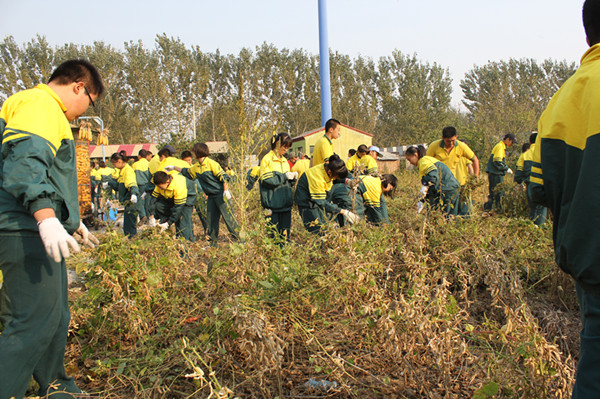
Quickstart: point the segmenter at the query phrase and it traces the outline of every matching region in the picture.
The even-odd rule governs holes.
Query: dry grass
[[[72,293],[72,321],[67,363],[81,386],[106,398],[272,398],[276,397],[517,398],[569,398],[574,372],[574,360],[577,356],[577,307],[572,284],[554,265],[550,228],[537,229],[528,221],[499,215],[450,221],[438,214],[417,215],[414,210],[418,178],[406,171],[400,175],[399,195],[389,203],[391,225],[377,228],[362,224],[343,229],[331,228],[324,239],[305,233],[294,209],[292,243],[282,249],[264,234],[265,227],[255,198],[245,204],[245,244],[223,242],[218,248],[202,249],[204,242],[189,245],[165,233],[145,232],[131,242],[115,232],[104,235],[100,249],[76,258],[72,266],[87,274],[87,283]],[[310,377],[338,383],[330,392],[305,386]],[[473,187],[474,202],[482,203],[486,185]]]

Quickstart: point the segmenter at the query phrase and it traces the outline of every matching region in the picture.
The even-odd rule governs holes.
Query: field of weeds
[[[397,196],[388,203],[391,225],[376,228],[363,223],[342,229],[330,228],[325,237],[316,237],[305,232],[295,209],[293,213],[292,243],[282,248],[265,234],[256,188],[249,194],[242,191],[242,182],[235,191],[246,243],[232,243],[224,236],[218,248],[206,248],[206,242],[187,243],[173,238],[171,234],[146,230],[130,241],[115,231],[103,234],[101,247],[71,259],[68,264],[85,278],[71,290],[72,318],[66,361],[68,370],[85,390],[105,398],[384,398],[569,398],[578,346],[578,311],[572,281],[554,266],[550,226],[539,229],[523,217],[523,192],[509,186],[506,213],[483,217],[478,213],[469,219],[449,221],[437,214],[415,214],[418,177],[411,172],[399,172],[400,184]],[[488,184],[474,188],[474,200],[481,204]]]

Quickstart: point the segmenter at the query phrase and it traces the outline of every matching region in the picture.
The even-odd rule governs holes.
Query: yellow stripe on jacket
[[[382,186],[380,177],[368,176],[359,176],[365,186],[366,190],[363,194],[363,198],[365,205],[372,207],[380,207],[381,205],[380,201],[382,193]]]
[[[331,179],[328,175],[324,168],[324,164],[320,164],[309,169],[306,173],[309,186],[309,190],[311,198],[316,199],[326,199],[327,192],[331,190],[333,184]]]
[[[123,183],[126,188],[129,189],[133,186],[137,186],[137,181],[134,169],[129,165],[127,163],[121,170],[118,179],[118,183]]]
[[[186,178],[180,174],[172,175],[172,180],[168,187],[164,190],[157,186],[155,186],[152,196],[157,198],[161,196],[166,199],[173,199],[175,205],[183,204],[186,203],[187,198],[188,194]]]

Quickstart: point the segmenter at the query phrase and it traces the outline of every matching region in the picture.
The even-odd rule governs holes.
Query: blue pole
[[[324,126],[327,120],[331,119],[332,114],[331,107],[331,92],[330,77],[329,54],[327,23],[327,4],[326,0],[318,0],[319,16],[319,32],[320,54],[320,72],[321,94],[321,112],[322,126]]]

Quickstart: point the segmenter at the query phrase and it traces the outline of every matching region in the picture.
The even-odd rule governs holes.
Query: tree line
[[[9,35],[0,44],[0,102],[16,92],[47,81],[53,69],[63,61],[72,58],[87,58],[100,69],[107,88],[107,95],[90,113],[101,117],[111,132],[111,141],[122,143],[191,141],[194,130],[197,141],[228,140],[232,146],[243,146],[246,153],[254,153],[274,131],[285,131],[295,136],[320,126],[319,57],[300,49],[280,49],[271,44],[264,43],[253,50],[244,48],[237,55],[203,51],[197,46],[187,46],[180,40],[163,34],[156,37],[153,48],[145,48],[141,41],[124,43],[124,49],[117,49],[100,41],[89,45],[66,44],[52,48],[42,35],[20,45]],[[503,134],[527,132],[537,129],[537,121],[552,95],[576,69],[575,63],[554,60],[510,59],[473,67],[460,82],[466,113],[451,106],[452,82],[447,67],[420,61],[415,54],[409,55],[397,50],[376,60],[360,56],[354,58],[334,51],[330,56],[332,103],[332,115],[347,125],[375,134],[374,143],[383,147],[427,142],[440,137],[442,127],[451,124],[481,157]]]

